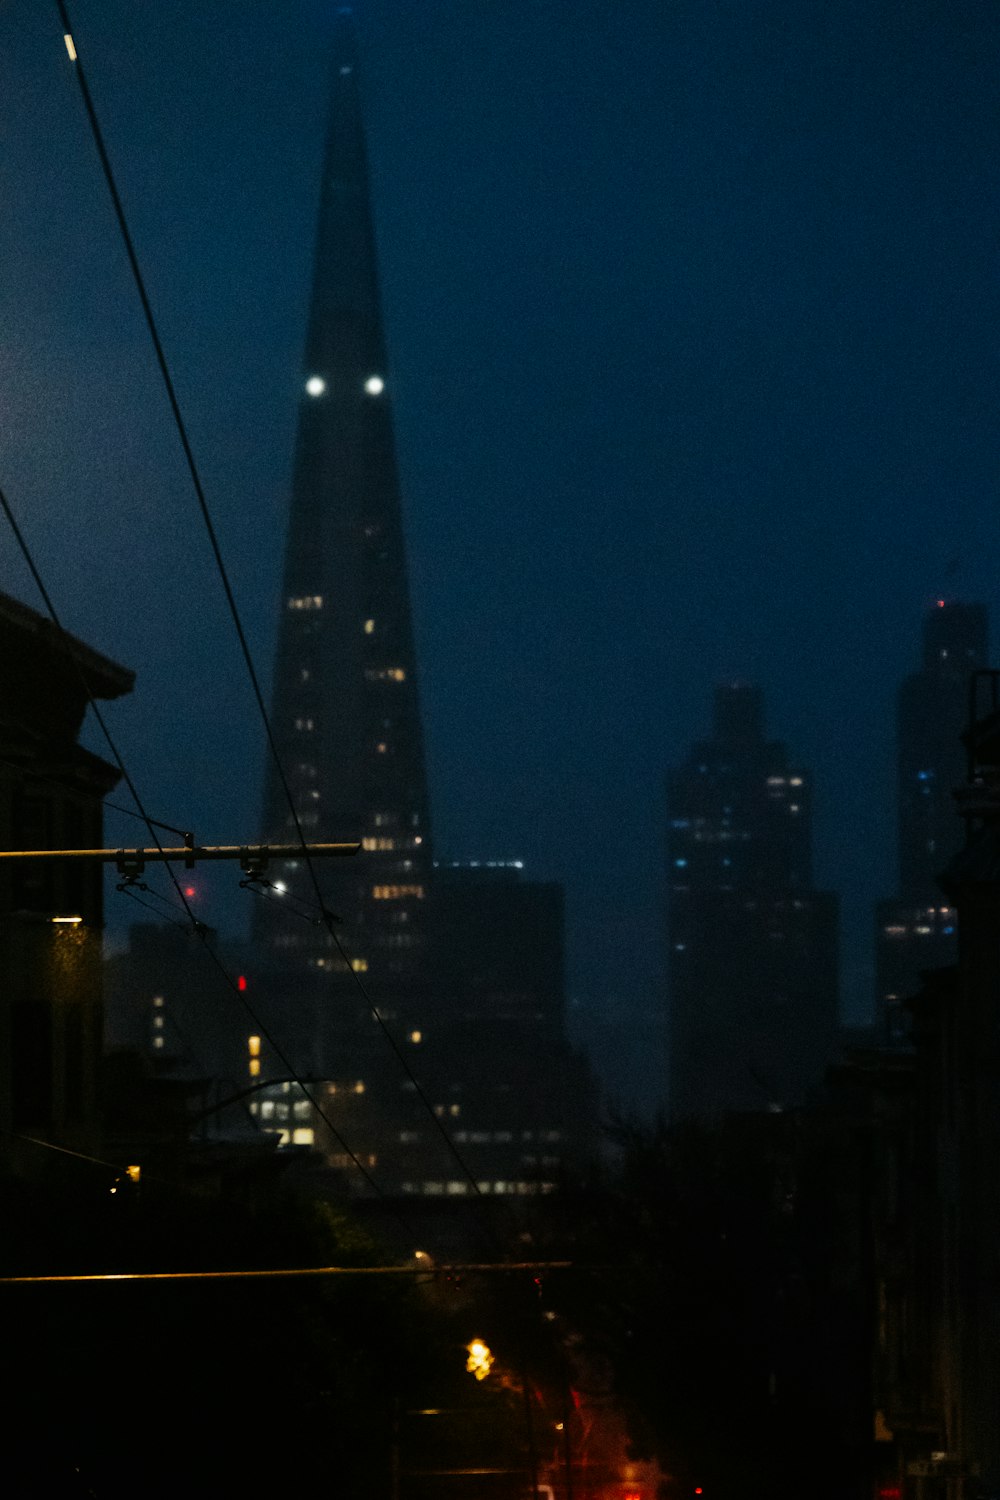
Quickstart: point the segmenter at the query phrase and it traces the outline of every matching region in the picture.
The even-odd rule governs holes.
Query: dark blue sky
[[[892,724],[896,682],[916,664],[921,615],[937,593],[997,603],[998,333],[998,11],[988,0],[629,0],[611,7],[588,0],[366,0],[358,13],[438,850],[452,857],[523,857],[530,873],[567,883],[574,996],[603,1017],[608,1077],[653,1099],[659,1062],[641,1028],[658,986],[663,771],[707,725],[712,682],[736,673],[764,684],[772,730],[817,777],[817,873],[844,898],[845,1011],[857,1018],[869,1002],[870,903],[893,887]],[[135,696],[110,712],[128,764],[150,808],[212,842],[256,836],[262,739],[95,158],[54,6],[8,0],[0,8],[2,478],[68,626],[138,672]],[[241,606],[265,677],[270,668],[321,156],[331,9],[311,0],[266,4],[76,0],[73,21]],[[204,882],[205,917],[234,925],[242,910],[224,882]],[[0,587],[37,602],[9,541],[0,540]],[[135,842],[136,830],[112,818],[109,839]]]

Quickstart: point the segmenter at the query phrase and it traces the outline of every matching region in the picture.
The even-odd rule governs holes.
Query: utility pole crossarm
[[[190,865],[198,861],[219,860],[239,860],[242,866],[264,863],[272,859],[343,857],[355,855],[361,847],[360,842],[343,843],[295,843],[252,845],[160,847],[147,848],[16,850],[0,850],[0,860],[90,860],[119,865],[177,861]]]

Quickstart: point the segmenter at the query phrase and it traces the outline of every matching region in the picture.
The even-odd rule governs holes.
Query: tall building
[[[393,439],[392,386],[380,308],[376,251],[353,27],[348,11],[336,17],[329,131],[323,170],[312,301],[307,334],[273,688],[272,728],[304,835],[310,841],[362,841],[359,857],[315,865],[352,966],[403,1046],[420,1028],[426,976],[426,909],[432,860],[424,761],[398,472]],[[287,900],[257,902],[255,936],[275,1002],[273,1020],[296,1065],[354,1101],[374,1088],[381,1102],[370,1110],[372,1131],[386,1117],[385,1090],[400,1090],[400,1068],[324,925],[302,920],[316,897],[304,862],[291,859],[268,874],[287,891]],[[271,840],[295,840],[295,824],[276,768],[269,762],[264,799],[264,835]],[[281,1070],[265,1056],[266,1070]]]
[[[667,778],[668,966],[670,1014],[670,1107],[673,1118],[716,1120],[734,1111],[778,1110],[801,1103],[820,1078],[834,1046],[838,1005],[837,898],[813,887],[811,841],[810,774],[790,761],[785,745],[765,737],[762,695],[757,687],[737,682],[717,687],[713,730]]]
[[[433,929],[437,1002],[427,1016],[426,1076],[432,1083],[437,1108],[448,1120],[454,1139],[481,1192],[522,1197],[550,1192],[579,1173],[593,1157],[598,1111],[597,1088],[584,1057],[569,1041],[566,1023],[563,888],[555,882],[526,880],[518,860],[440,864],[436,869]],[[448,1182],[411,1183],[411,1191],[447,1192]],[[452,1190],[464,1191],[463,1183],[453,1182]]]
[[[964,831],[952,794],[965,777],[965,754],[960,738],[969,713],[970,674],[985,667],[988,653],[988,616],[986,606],[938,600],[924,618],[921,668],[903,681],[898,695],[896,723],[898,895],[879,903],[876,910],[876,959],[877,1013],[889,1043],[905,1042],[910,1028],[905,1002],[919,991],[922,972],[954,963],[957,949],[955,912],[939,883],[939,875],[962,846]]]

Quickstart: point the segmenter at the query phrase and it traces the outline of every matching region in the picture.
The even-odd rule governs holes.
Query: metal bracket
[[[145,871],[145,861],[140,850],[128,851],[121,849],[117,851],[116,867],[124,885],[130,885],[138,883],[140,877]]]
[[[239,850],[240,867],[249,880],[261,880],[268,866],[269,860],[269,848],[263,846],[246,846]]]

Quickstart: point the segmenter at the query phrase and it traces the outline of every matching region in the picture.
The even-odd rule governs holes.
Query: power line
[[[161,920],[165,920],[187,932],[191,930],[191,923],[185,919],[172,916],[139,895],[136,889],[133,885],[122,883],[117,888],[119,893],[127,896],[138,904],[155,913]],[[178,909],[165,897],[159,896],[160,900],[171,906],[174,911]],[[147,891],[151,895],[159,895],[143,884],[142,889]]]
[[[24,559],[67,654],[77,673],[82,687],[111,753],[172,881],[180,901],[205,949],[246,1011],[258,1031],[266,1040],[289,1073],[297,1078],[297,1072],[277,1041],[259,1019],[246,997],[229,974],[208,942],[204,925],[196,918],[152,822],[147,815],[142,801],[88,682],[85,672],[73,651],[71,638],[65,630],[33,556],[4,491],[0,487],[0,504]],[[323,1108],[302,1082],[298,1082],[303,1093],[343,1150],[378,1196],[384,1197],[380,1188],[354,1151],[348,1145]],[[177,851],[178,858],[190,851]]]

